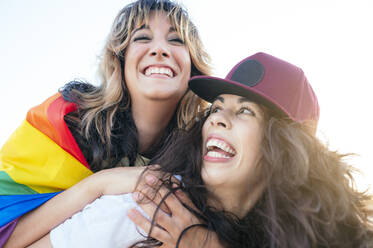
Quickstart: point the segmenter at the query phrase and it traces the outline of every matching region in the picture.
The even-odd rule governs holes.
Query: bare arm
[[[41,239],[37,241],[31,245],[26,248],[53,248],[52,244],[50,240],[50,235],[48,234],[46,235]]]
[[[52,229],[96,199],[105,194],[115,194],[128,193],[133,191],[140,175],[145,167],[120,167],[101,171],[90,176],[56,196],[36,209],[22,216],[18,222],[14,231],[5,245],[4,248],[10,247],[14,248],[21,247],[25,247],[44,237]]]

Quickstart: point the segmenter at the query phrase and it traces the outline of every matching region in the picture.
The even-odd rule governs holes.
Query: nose
[[[169,58],[170,56],[170,52],[168,47],[167,44],[164,43],[166,42],[154,40],[153,43],[153,45],[150,50],[150,56],[153,56],[159,59],[164,58]]]
[[[213,126],[220,127],[228,129],[230,129],[232,126],[231,122],[229,118],[228,113],[223,112],[225,111],[220,111],[220,112],[212,114],[210,117],[210,124]]]

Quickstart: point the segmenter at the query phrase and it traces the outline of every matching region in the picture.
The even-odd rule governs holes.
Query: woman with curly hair
[[[210,69],[209,64],[209,57],[204,50],[196,28],[183,8],[178,4],[168,0],[138,0],[126,6],[120,11],[115,19],[107,40],[100,63],[101,84],[97,87],[84,82],[72,82],[63,87],[60,92],[28,112],[26,120],[14,133],[2,148],[0,156],[0,246],[11,247],[24,247],[43,236],[55,225],[59,223],[54,217],[55,206],[44,206],[45,202],[93,173],[107,169],[104,174],[127,175],[129,179],[125,182],[119,181],[119,184],[132,185],[127,191],[132,191],[134,183],[144,168],[135,166],[144,166],[165,143],[165,139],[174,128],[182,128],[194,117],[198,109],[204,107],[204,102],[188,89],[187,82],[191,76],[208,74]]]
[[[257,53],[239,62],[224,79],[205,76],[198,76],[191,79],[188,86],[199,96],[212,104],[209,110],[187,130],[175,130],[168,139],[167,144],[151,162],[160,163],[160,181],[151,175],[145,176],[146,184],[139,185],[132,196],[142,208],[144,212],[129,198],[129,194],[101,197],[57,227],[37,245],[52,242],[55,247],[88,247],[93,243],[103,247],[124,247],[126,237],[125,233],[135,229],[125,214],[146,233],[139,231],[133,242],[132,247],[209,247],[210,237],[200,231],[202,226],[216,233],[221,244],[226,247],[373,247],[372,213],[367,209],[367,203],[372,197],[355,189],[351,174],[352,168],[344,162],[345,155],[329,150],[315,135],[319,114],[318,101],[302,70],[294,65],[264,53]],[[100,175],[95,180],[91,177],[74,188],[94,188]],[[191,199],[192,204],[182,206],[177,198],[184,198],[184,193]],[[103,231],[99,233],[90,228],[90,223],[100,224]],[[100,213],[111,208],[118,209],[101,218]],[[171,174],[180,176],[182,182],[175,181]],[[164,202],[172,212],[161,209]],[[190,236],[199,238],[191,244]],[[114,194],[118,192],[108,190],[104,194]],[[107,235],[119,232],[110,239]],[[122,237],[121,244],[113,244]],[[71,208],[71,204],[66,204],[66,208]],[[103,240],[111,242],[108,246]],[[71,189],[63,193],[68,194]]]
[[[222,243],[229,247],[373,247],[372,211],[367,206],[372,200],[372,196],[355,188],[352,172],[354,168],[344,161],[347,155],[331,151],[315,135],[319,114],[319,106],[316,96],[301,69],[277,58],[263,53],[258,53],[243,60],[234,67],[225,79],[202,76],[194,77],[189,83],[190,88],[202,98],[212,103],[211,109],[202,129],[202,136],[194,142],[195,147],[202,138],[202,146],[192,150],[185,148],[186,144],[180,139],[168,149],[169,157],[163,155],[162,164],[165,171],[171,171],[183,177],[183,187],[199,211],[199,215],[209,228],[215,231]],[[261,123],[259,148],[251,147],[256,140],[240,130],[233,131],[245,118],[258,119]],[[133,211],[133,220],[141,227],[148,231],[149,225],[137,211]],[[161,216],[154,219],[158,225],[167,227],[172,219]],[[256,152],[257,156],[251,163],[244,159],[252,152]],[[170,160],[171,154],[185,154],[188,149],[188,154],[182,158],[176,157]],[[189,160],[191,166],[184,168],[175,166]],[[163,231],[154,225],[157,234],[161,235]],[[251,168],[251,173],[245,173],[248,169],[240,169],[245,166]],[[189,157],[198,157],[194,164]],[[148,213],[151,217],[152,208],[148,208]],[[243,118],[247,113],[250,117]]]

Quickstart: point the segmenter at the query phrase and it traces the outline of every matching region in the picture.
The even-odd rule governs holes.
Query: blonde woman
[[[71,82],[53,96],[40,105],[30,110],[25,121],[15,132],[1,150],[0,163],[0,246],[9,247],[24,247],[44,235],[54,226],[67,217],[58,219],[53,213],[58,210],[60,205],[42,205],[48,200],[93,173],[107,169],[102,174],[117,175],[118,183],[110,179],[113,186],[131,192],[137,179],[143,168],[130,166],[144,166],[164,144],[165,139],[170,132],[177,127],[181,128],[194,117],[197,110],[203,106],[203,102],[188,89],[187,82],[191,76],[209,74],[209,58],[204,50],[196,28],[190,20],[186,11],[177,4],[167,0],[138,0],[124,7],[116,17],[106,43],[100,65],[101,85],[97,87],[81,82]],[[126,175],[129,179],[124,182],[119,175]],[[75,199],[71,197],[62,201]]]

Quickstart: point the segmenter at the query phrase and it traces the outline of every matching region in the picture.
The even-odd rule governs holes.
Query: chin
[[[148,99],[156,101],[174,100],[178,102],[182,97],[183,93],[178,92],[161,90],[157,89],[158,90],[147,92],[145,95]]]
[[[206,186],[216,187],[217,186],[222,185],[227,181],[226,174],[221,173],[217,172],[210,172],[208,173],[203,171],[201,176],[203,181]],[[228,179],[229,181],[229,178]]]

